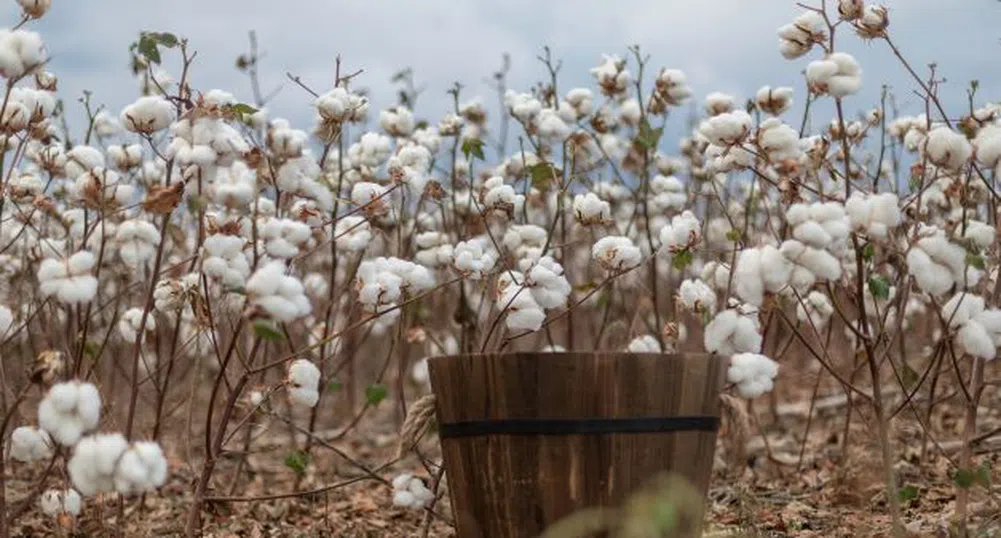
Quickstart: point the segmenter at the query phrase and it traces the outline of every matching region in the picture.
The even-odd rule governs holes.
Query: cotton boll
[[[91,496],[101,493],[109,493],[115,491],[115,474],[119,460],[129,447],[128,443],[122,434],[98,434],[83,438],[74,446],[73,455],[67,465],[70,478],[75,489],[85,496]]]
[[[862,71],[855,59],[847,53],[836,52],[827,56],[825,59],[812,62],[808,65],[806,73],[808,85],[811,91],[818,94],[826,94],[836,98],[842,98],[857,92],[861,86]]]
[[[83,434],[96,428],[100,420],[101,401],[99,392],[93,384],[76,381],[54,384],[39,404],[38,413],[39,427],[49,433],[55,441],[65,446],[73,446]]]
[[[933,164],[951,170],[957,170],[968,162],[972,154],[972,146],[964,135],[956,132],[946,126],[940,126],[933,129],[928,133],[924,146],[924,153]]]
[[[141,329],[140,325],[143,321],[143,308],[134,307],[126,311],[122,316],[118,324],[119,331],[125,341],[131,343],[135,342]],[[145,321],[146,332],[155,332],[156,328],[155,317],[151,314],[147,314]]]
[[[634,338],[627,347],[627,351],[631,353],[659,353],[662,351],[659,343],[655,337],[651,335],[644,335]]]
[[[701,280],[695,279],[686,279],[679,285],[678,302],[685,309],[695,312],[706,312],[712,315],[715,311],[717,298],[715,293],[710,286]]]
[[[166,481],[168,470],[168,463],[159,444],[155,442],[136,442],[131,445],[121,456],[116,466],[114,477],[115,490],[122,495],[129,495],[151,491],[163,485]]]
[[[289,219],[269,218],[259,232],[267,253],[276,258],[287,259],[297,256],[307,245],[312,237],[312,232],[307,224]]]
[[[155,255],[157,246],[161,239],[160,233],[152,223],[144,220],[132,219],[121,223],[116,232],[115,241],[119,248],[119,255],[125,264],[131,267],[138,267],[151,260]]]
[[[986,125],[978,131],[973,143],[975,150],[976,158],[980,163],[989,168],[996,168],[1001,162],[1001,125]]]
[[[402,508],[421,509],[428,505],[435,497],[434,493],[428,489],[422,480],[413,476],[412,474],[406,473],[397,476],[391,483],[393,490],[393,505]]]
[[[414,363],[411,369],[411,379],[416,383],[420,385],[427,385],[430,379],[429,368],[427,358],[422,358]]]
[[[997,347],[983,325],[976,321],[971,320],[963,325],[956,334],[956,343],[965,353],[974,357],[990,360],[996,358]]]
[[[43,260],[39,267],[37,274],[42,295],[47,296],[55,295],[61,302],[71,304],[86,303],[93,299],[97,290],[97,279],[89,273],[97,262],[94,255],[88,251],[79,251],[63,261],[50,258]]]
[[[615,55],[602,55],[602,61],[598,66],[590,70],[591,75],[594,76],[598,83],[602,94],[609,97],[613,97],[625,93],[631,80],[631,74],[627,68],[625,60]]]
[[[770,392],[773,386],[773,381],[778,372],[778,364],[769,358],[756,353],[741,353],[731,357],[730,365],[727,374],[728,381],[737,385],[738,391],[743,398],[756,398],[765,393]]]
[[[739,109],[732,112],[720,114],[703,121],[699,128],[699,132],[709,140],[712,144],[723,147],[731,146],[740,142],[749,134],[752,123],[752,117],[744,111]]]
[[[82,507],[82,500],[80,494],[74,489],[61,490],[49,489],[44,492],[39,498],[39,506],[44,514],[47,516],[55,518],[63,514],[67,514],[74,517],[78,516]]]
[[[279,322],[290,322],[308,315],[312,310],[311,304],[306,296],[302,283],[294,277],[285,275],[285,265],[279,261],[272,261],[257,270],[246,282],[246,290],[252,305],[265,315]]]
[[[686,210],[682,213],[673,217],[670,224],[661,229],[660,234],[661,246],[669,252],[673,253],[677,251],[692,247],[697,245],[701,238],[701,225],[699,221],[691,211]]]
[[[638,266],[642,260],[642,253],[627,236],[607,236],[597,241],[592,248],[592,257],[608,270],[613,271],[619,271]]]
[[[826,34],[824,30],[826,23],[821,15],[813,11],[806,11],[796,18],[793,23],[782,26],[778,30],[780,53],[787,59],[795,59],[809,52],[814,44],[826,40]]]
[[[122,125],[129,131],[148,135],[167,128],[175,118],[175,107],[163,97],[157,96],[144,96],[122,110],[120,120]]]
[[[9,457],[17,461],[26,462],[42,461],[51,458],[53,451],[52,439],[45,430],[30,426],[21,426],[12,431],[10,442]]]
[[[755,322],[747,316],[742,315],[732,308],[719,313],[713,319],[705,328],[704,343],[706,350],[711,353],[717,353],[723,355],[732,355],[738,353],[760,353],[762,339]]]
[[[525,283],[529,286],[533,298],[539,306],[545,309],[550,309],[564,307],[572,290],[569,282],[564,275],[564,268],[549,256],[539,259],[528,271]]]
[[[783,87],[773,88],[769,86],[764,86],[757,91],[756,98],[756,103],[759,108],[767,113],[777,116],[788,110],[792,104],[793,88],[787,87]]]
[[[473,280],[481,280],[485,274],[492,270],[496,262],[496,254],[485,246],[484,242],[476,240],[461,241],[454,246],[452,266],[462,275]]]
[[[292,363],[289,367],[287,379],[289,384],[289,395],[292,402],[297,405],[311,408],[315,406],[318,400],[319,395],[318,393],[321,374],[318,368],[308,360],[300,359]]]
[[[586,226],[596,224],[603,224],[611,221],[611,213],[610,204],[600,198],[592,192],[581,195],[576,195],[573,202],[573,208],[576,219],[582,224]]]
[[[970,293],[958,292],[944,304],[941,309],[941,316],[948,322],[950,328],[956,328],[970,321],[985,311],[985,300],[981,297]]]
[[[812,291],[801,301],[797,301],[797,317],[799,321],[805,324],[814,326],[818,332],[823,331],[835,311],[827,295],[817,291]]]
[[[504,292],[499,295],[496,302],[498,309],[506,312],[505,323],[509,330],[516,331],[539,331],[545,319],[545,313],[541,306],[537,304],[529,290],[517,285],[510,285]]]
[[[978,247],[982,249],[989,249],[995,243],[997,234],[995,228],[985,223],[971,219],[966,226],[966,230],[963,236],[966,239],[971,241]]]

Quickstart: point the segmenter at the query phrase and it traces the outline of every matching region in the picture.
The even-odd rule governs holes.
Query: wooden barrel
[[[705,498],[711,474],[719,419],[718,397],[725,381],[726,361],[721,357],[699,354],[578,353],[522,353],[437,357],[429,360],[432,389],[437,398],[437,419],[458,538],[532,538],[563,517],[588,507],[617,505],[660,473],[671,472],[685,476]]]

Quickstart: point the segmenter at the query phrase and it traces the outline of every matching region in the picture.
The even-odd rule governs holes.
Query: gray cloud
[[[686,71],[698,96],[719,89],[747,98],[762,84],[802,87],[801,73],[809,60],[786,61],[777,53],[775,29],[795,17],[800,8],[784,0],[707,0],[684,2],[573,0],[510,0],[506,2],[435,0],[407,2],[396,0],[275,2],[271,0],[110,0],[81,2],[57,1],[49,15],[34,26],[43,35],[53,56],[52,69],[61,77],[60,94],[70,103],[87,88],[115,113],[135,97],[137,85],[127,71],[127,47],[142,30],[165,30],[188,38],[198,55],[192,81],[197,89],[224,88],[249,101],[249,84],[234,67],[234,59],[247,48],[246,32],[254,28],[267,55],[261,66],[264,90],[283,86],[270,108],[300,124],[311,121],[310,97],[284,77],[288,70],[322,91],[331,85],[335,55],[341,54],[348,70],[365,69],[358,84],[372,89],[376,107],[391,105],[394,95],[388,79],[396,69],[410,65],[426,88],[418,107],[425,117],[436,117],[450,106],[445,91],[456,80],[467,85],[466,97],[489,92],[483,81],[499,65],[502,52],[512,54],[511,86],[523,90],[546,74],[535,57],[546,44],[564,63],[560,84],[563,89],[592,83],[587,72],[603,52],[625,54],[627,45],[638,44],[652,56],[652,69],[665,65]],[[928,63],[935,60],[948,82],[942,89],[945,101],[957,107],[965,103],[965,87],[971,78],[980,78],[983,100],[1001,94],[1001,76],[995,68],[1001,34],[994,23],[1001,14],[1001,3],[987,0],[899,0],[891,5],[891,33],[916,70],[925,77]],[[892,86],[909,112],[919,112],[912,80],[882,42],[865,43],[846,31],[839,42],[859,59],[865,72],[864,90],[849,103],[860,111],[877,103],[882,81]],[[176,75],[177,57],[168,57],[165,66]],[[13,7],[7,20],[16,20]]]

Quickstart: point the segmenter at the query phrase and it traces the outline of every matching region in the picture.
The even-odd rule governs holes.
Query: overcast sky
[[[401,67],[413,67],[418,83],[427,86],[418,103],[418,117],[436,119],[450,106],[445,91],[457,80],[467,86],[463,96],[483,95],[490,104],[496,100],[483,81],[500,65],[502,52],[511,54],[510,86],[524,91],[546,74],[536,57],[547,44],[562,61],[561,93],[577,85],[591,85],[588,69],[598,63],[602,52],[625,54],[627,45],[638,44],[652,56],[651,65],[683,69],[698,97],[719,89],[745,99],[764,84],[795,86],[798,103],[802,104],[802,71],[810,59],[785,61],[777,51],[776,29],[800,13],[793,0],[615,0],[418,0],[300,0],[296,3],[261,0],[54,0],[51,12],[31,27],[42,33],[52,56],[51,68],[60,78],[60,95],[73,107],[84,89],[93,90],[95,103],[105,104],[115,113],[137,96],[137,84],[128,71],[128,46],[142,30],[168,31],[187,38],[198,54],[191,82],[196,89],[224,88],[248,103],[252,100],[246,77],[235,69],[234,61],[247,47],[247,31],[256,30],[264,53],[260,76],[265,92],[281,87],[269,109],[306,129],[313,116],[308,95],[285,78],[286,71],[297,75],[317,90],[330,89],[335,55],[341,55],[348,70],[365,69],[357,84],[371,89],[375,109],[395,103],[389,76]],[[945,101],[961,108],[969,79],[980,79],[982,100],[1001,101],[1001,2],[994,0],[889,0],[891,34],[914,67],[924,76],[931,61],[949,81],[943,89]],[[847,31],[839,41],[858,59],[864,70],[863,91],[849,101],[849,108],[861,110],[877,104],[881,83],[891,84],[906,112],[921,112],[910,78],[882,42],[864,43]],[[167,55],[163,66],[176,76],[180,65],[176,55]],[[19,14],[10,0],[9,25]]]

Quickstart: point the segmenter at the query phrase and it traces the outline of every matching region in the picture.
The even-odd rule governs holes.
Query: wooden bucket
[[[522,353],[437,357],[429,360],[432,389],[437,398],[437,419],[458,538],[533,538],[562,518],[584,508],[617,505],[660,473],[673,472],[687,478],[705,498],[711,476],[719,417],[718,396],[724,384],[727,361],[722,357],[699,354],[568,353]]]

